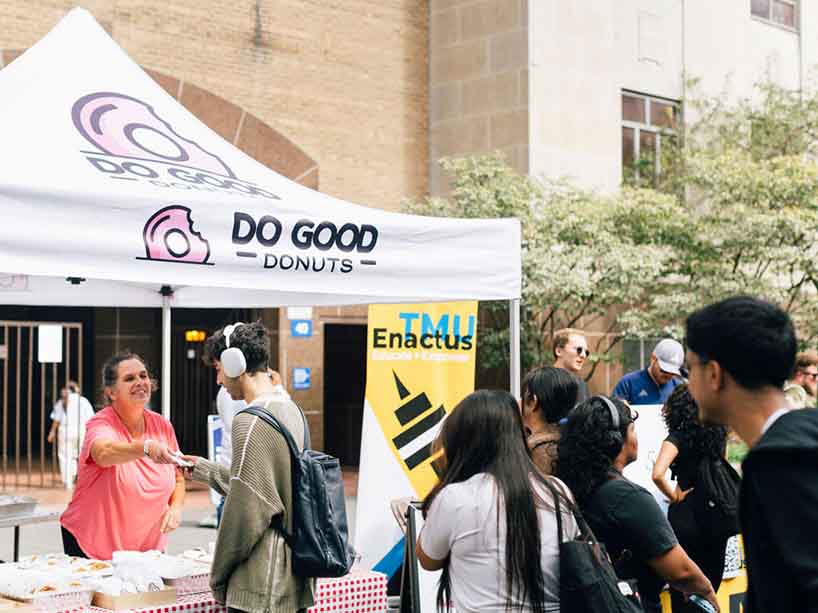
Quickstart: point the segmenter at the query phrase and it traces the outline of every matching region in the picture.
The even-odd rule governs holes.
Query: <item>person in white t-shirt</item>
[[[455,407],[444,423],[437,442],[444,451],[442,478],[424,502],[425,524],[418,539],[416,550],[421,567],[430,571],[444,569],[438,591],[438,606],[445,611],[451,601],[458,613],[501,613],[508,610],[559,612],[559,541],[552,487],[562,497],[572,499],[569,489],[556,478],[543,476],[531,460],[517,401],[507,392],[480,390],[469,395]],[[579,532],[574,518],[562,506],[563,540],[574,539]]]
[[[202,357],[205,362],[216,370],[216,382],[220,386],[217,395],[216,404],[217,412],[223,422],[221,445],[216,461],[229,469],[232,461],[232,424],[234,415],[248,406],[243,400],[233,400],[223,385],[222,365],[220,360],[221,352],[227,348],[222,331],[217,331],[206,340]],[[272,381],[275,393],[283,396],[286,400],[290,400],[290,396],[282,384],[282,379],[279,373],[268,368],[268,373]],[[220,522],[224,504],[224,497],[222,496],[216,510],[216,528]]]
[[[62,388],[60,399],[55,403],[51,414],[52,424],[47,441],[52,444],[57,441],[58,458],[60,467],[61,479],[67,489],[73,489],[77,473],[77,466],[80,449],[85,435],[85,424],[94,414],[94,409],[90,402],[80,394],[79,385],[73,381],[69,381],[66,387]]]

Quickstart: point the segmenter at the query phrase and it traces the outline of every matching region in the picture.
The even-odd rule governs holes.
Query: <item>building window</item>
[[[676,130],[679,118],[679,103],[631,92],[622,92],[622,148],[623,182],[646,186],[656,186],[659,177],[670,162],[676,142]]]
[[[797,29],[798,0],[751,0],[751,14],[760,19],[792,29]]]

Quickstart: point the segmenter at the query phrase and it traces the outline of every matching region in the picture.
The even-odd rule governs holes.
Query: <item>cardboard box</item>
[[[0,613],[35,613],[35,608],[31,603],[21,602],[0,597]]]
[[[159,591],[149,592],[145,592],[134,594],[125,594],[118,596],[112,596],[98,592],[93,595],[92,606],[113,610],[121,610],[146,608],[168,604],[175,604],[177,599],[177,589],[172,587]]]

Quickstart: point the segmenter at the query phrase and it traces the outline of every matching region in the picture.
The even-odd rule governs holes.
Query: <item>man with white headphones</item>
[[[244,325],[243,322],[236,322],[215,333],[207,339],[204,347],[203,358],[204,362],[216,370],[216,381],[219,386],[216,402],[217,412],[223,422],[221,449],[218,462],[229,470],[232,459],[232,425],[234,415],[247,406],[245,400],[233,400],[224,385],[224,374],[230,375],[225,370],[225,365],[222,360],[223,356],[227,356],[228,367],[233,372],[243,372],[246,367],[246,361],[240,351],[234,347],[232,352],[227,351],[229,337],[238,326]],[[279,373],[268,368],[268,373],[272,381],[275,393],[289,400],[290,396],[283,386]],[[218,527],[224,507],[224,495],[216,509],[215,523],[208,519],[208,527]]]
[[[224,511],[218,533],[211,572],[210,586],[215,600],[230,609],[258,613],[264,611],[302,611],[314,604],[314,580],[294,575],[291,553],[282,531],[293,533],[293,497],[291,455],[287,442],[283,435],[250,413],[241,411],[231,416],[232,459],[229,467],[194,456],[182,456],[194,466],[186,471],[186,476],[209,485],[225,496]],[[268,332],[260,322],[231,324],[207,341],[206,352],[217,369],[217,379],[234,403],[241,401],[269,414],[288,430],[300,449],[305,439],[306,419],[301,411],[271,378],[268,369],[270,341]]]

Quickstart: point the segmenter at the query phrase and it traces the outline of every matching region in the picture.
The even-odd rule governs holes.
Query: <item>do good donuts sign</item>
[[[90,164],[99,172],[111,178],[146,181],[156,186],[182,190],[225,191],[250,197],[280,199],[277,195],[247,181],[241,180],[221,158],[205,149],[195,142],[180,135],[147,104],[133,97],[113,92],[94,92],[81,97],[74,103],[71,113],[75,128],[95,149],[82,152]]]

